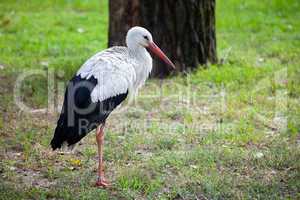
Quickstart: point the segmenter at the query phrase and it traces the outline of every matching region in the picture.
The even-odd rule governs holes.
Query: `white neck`
[[[146,49],[140,45],[135,45],[137,46],[128,46],[129,51],[131,56],[133,56],[137,58],[140,56],[145,56],[147,53]]]
[[[148,77],[152,69],[152,59],[150,55],[145,48],[139,45],[137,46],[132,46],[128,47],[130,57],[132,58],[134,62],[133,66],[135,70],[137,79],[136,77],[135,88],[137,89],[143,85]]]

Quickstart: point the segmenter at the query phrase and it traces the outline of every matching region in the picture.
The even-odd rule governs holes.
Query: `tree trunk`
[[[124,45],[127,31],[133,26],[143,26],[152,33],[154,40],[175,64],[178,71],[186,71],[197,68],[199,64],[205,65],[209,62],[213,63],[217,62],[216,49],[215,18],[215,0],[154,0],[150,1],[144,0],[109,0],[109,46],[120,45]],[[168,75],[171,69],[166,67],[164,63],[153,57],[154,58],[152,75],[158,77]]]

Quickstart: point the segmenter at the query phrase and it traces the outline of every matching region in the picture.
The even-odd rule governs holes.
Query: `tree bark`
[[[120,45],[124,45],[127,31],[134,26],[143,26],[152,33],[154,40],[175,64],[178,71],[188,71],[196,68],[200,65],[205,65],[209,62],[213,63],[217,62],[215,25],[215,0],[128,0],[109,0],[109,46]],[[171,72],[170,68],[166,67],[164,63],[154,57],[152,75],[159,77],[167,75]]]

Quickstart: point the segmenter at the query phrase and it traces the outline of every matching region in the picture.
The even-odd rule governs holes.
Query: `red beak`
[[[170,65],[174,70],[175,68],[175,66],[170,60],[162,51],[154,42],[150,42],[147,48],[153,53],[157,56],[167,64]]]

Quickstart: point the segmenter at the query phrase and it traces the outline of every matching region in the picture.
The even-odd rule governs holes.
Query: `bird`
[[[126,35],[126,46],[114,46],[97,53],[87,60],[68,83],[65,91],[64,100],[51,143],[52,150],[56,150],[65,145],[72,147],[90,132],[96,129],[96,140],[98,148],[98,165],[96,186],[101,187],[106,187],[110,185],[104,176],[103,155],[104,131],[106,120],[113,110],[117,108],[128,96],[136,95],[138,91],[144,84],[152,69],[152,58],[148,50],[165,62],[168,65],[175,69],[175,65],[170,60],[154,42],[151,33],[143,27],[136,26],[129,29]]]

